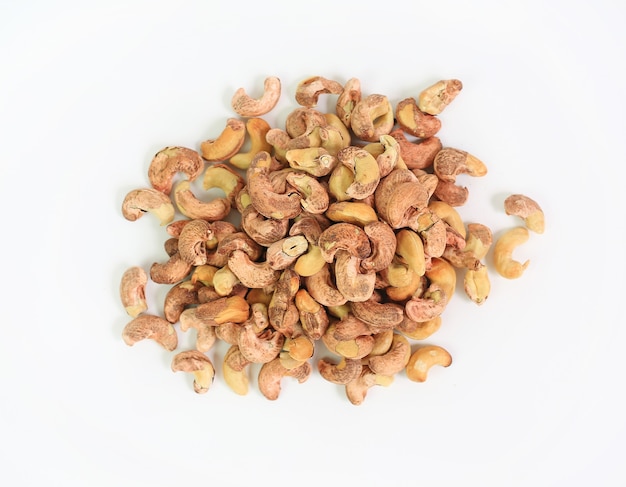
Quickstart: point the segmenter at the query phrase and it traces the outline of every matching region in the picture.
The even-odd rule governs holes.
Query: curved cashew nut
[[[435,213],[438,217],[449,225],[465,239],[466,237],[466,229],[463,220],[457,210],[446,202],[440,201],[431,201],[428,206],[429,209]]]
[[[305,286],[310,295],[319,303],[324,306],[339,306],[345,304],[348,300],[337,288],[333,280],[329,264],[325,262],[318,272],[312,275],[305,277]]]
[[[166,320],[173,324],[179,321],[180,316],[184,309],[190,305],[199,304],[198,291],[203,284],[198,282],[194,283],[190,279],[179,283],[172,287],[167,293],[164,300],[163,310],[163,314]]]
[[[175,209],[169,197],[164,193],[153,188],[143,188],[130,191],[125,197],[122,204],[122,213],[125,218],[130,221],[135,221],[143,216],[147,212],[154,214],[160,222],[161,226],[166,225],[173,221],[175,214]]]
[[[259,117],[271,111],[277,105],[281,92],[281,83],[279,78],[275,77],[267,77],[264,82],[264,94],[258,99],[254,99],[249,96],[243,88],[239,88],[232,97],[231,104],[236,113],[244,117]]]
[[[408,169],[425,169],[431,167],[434,161],[436,155],[442,148],[441,140],[435,136],[428,137],[423,139],[418,142],[412,142],[408,140],[403,130],[399,127],[388,134],[397,141],[402,159]]]
[[[365,141],[372,142],[378,141],[381,135],[389,134],[394,124],[394,113],[391,104],[385,95],[375,94],[371,94],[362,99],[357,102],[350,115],[350,123],[352,130],[357,138]]]
[[[271,128],[269,124],[262,118],[252,117],[246,123],[246,130],[250,142],[249,149],[245,152],[241,152],[234,155],[229,159],[229,163],[236,168],[244,170],[248,169],[254,156],[259,152],[264,151],[270,152],[272,148],[271,144],[266,139],[267,134]]]
[[[359,79],[355,78],[350,78],[345,84],[341,93],[340,93],[336,103],[336,114],[346,127],[351,127],[351,116],[354,108],[362,98],[361,88]]]
[[[390,266],[396,251],[397,240],[394,231],[387,223],[380,221],[375,221],[364,226],[363,230],[369,238],[372,250],[371,254],[361,261],[361,269],[366,272],[378,272]]]
[[[526,260],[523,264],[517,261],[512,259],[512,253],[518,246],[526,242],[529,238],[529,231],[524,227],[516,227],[507,231],[499,237],[494,246],[493,257],[496,271],[503,277],[510,279],[519,278],[527,268],[530,261]]]
[[[452,358],[448,351],[441,346],[424,346],[419,348],[412,354],[406,367],[406,374],[409,379],[416,382],[424,382],[427,378],[428,373],[431,367],[435,365],[439,365],[447,368],[452,362]]]
[[[447,234],[446,225],[430,208],[426,208],[421,211],[414,211],[406,220],[407,226],[419,234],[423,242],[424,254],[430,257],[440,257],[445,250],[447,242]]]
[[[123,340],[127,345],[131,346],[140,341],[146,339],[152,339],[165,349],[172,352],[178,345],[178,339],[176,331],[170,322],[158,316],[146,314],[142,314],[130,321],[124,328],[122,335]]]
[[[182,214],[190,219],[200,219],[208,221],[212,221],[221,220],[227,217],[231,209],[230,201],[226,198],[216,198],[208,202],[198,199],[192,190],[189,180],[182,180],[175,185],[174,194],[176,204],[179,210]]]
[[[233,233],[229,233],[222,237],[219,241],[215,250],[207,254],[207,263],[214,266],[222,268],[227,265],[231,253],[236,250],[241,250],[248,254],[252,261],[257,261],[261,256],[263,252],[263,247],[256,242],[244,232],[237,231]]]
[[[245,186],[245,182],[244,178],[224,164],[213,164],[206,169],[203,178],[202,186],[204,190],[210,190],[214,188],[222,189],[231,205],[235,205],[237,196],[244,187]]]
[[[432,258],[430,268],[424,273],[430,283],[439,286],[444,293],[448,302],[451,300],[456,288],[457,273],[454,267],[444,259],[440,258]]]
[[[337,288],[342,295],[349,301],[356,302],[362,302],[367,300],[371,297],[375,287],[376,281],[376,273],[372,272],[364,273],[360,273],[360,259],[352,255],[348,251],[340,250],[336,253],[335,264],[335,279]]]
[[[352,198],[346,194],[346,190],[354,182],[354,172],[348,167],[342,164],[337,164],[328,177],[328,189],[330,194],[339,202],[349,200]]]
[[[303,171],[316,177],[322,177],[328,175],[337,165],[338,159],[323,147],[309,147],[287,150],[285,154],[286,161],[288,162],[289,166],[296,170]]]
[[[349,359],[359,360],[367,356],[373,351],[376,340],[373,335],[359,335],[354,338],[345,340],[340,340],[335,337],[336,332],[336,323],[331,323],[324,334],[322,336],[322,340],[327,349],[331,352]]]
[[[401,157],[400,154],[400,146],[396,139],[390,135],[381,135],[379,143],[381,147],[381,151],[377,155],[372,154],[376,159],[377,164],[379,168],[380,177],[382,178],[388,175],[392,170],[396,168]]]
[[[274,287],[274,291],[268,305],[268,317],[273,328],[280,331],[287,336],[292,336],[296,324],[299,318],[299,314],[294,302],[295,296],[300,286],[300,277],[292,268],[288,268],[283,271]]]
[[[426,270],[425,262],[424,245],[422,240],[417,233],[410,229],[404,228],[399,231],[396,235],[397,244],[396,247],[396,254],[401,257],[411,270],[418,276],[423,276]]]
[[[544,232],[545,226],[544,215],[542,210],[538,203],[532,199],[522,194],[514,194],[507,197],[504,202],[505,214],[517,216],[523,219],[527,228],[534,232],[541,234]]]
[[[120,295],[122,303],[126,311],[131,317],[135,318],[143,312],[147,310],[147,304],[145,296],[145,288],[148,277],[143,268],[135,266],[128,269],[123,273],[120,284]]]
[[[379,333],[392,328],[401,323],[404,317],[404,308],[398,304],[392,303],[379,303],[369,298],[366,302],[351,302],[351,309],[354,316],[364,322],[367,323],[372,333]]]
[[[280,358],[276,358],[271,361],[262,365],[258,377],[258,387],[262,394],[269,400],[275,400],[279,397],[281,390],[281,381],[283,377],[292,377],[298,380],[299,384],[305,382],[310,376],[312,369],[311,365],[307,361],[301,365],[292,369],[285,368],[281,363]]]
[[[244,358],[239,349],[238,345],[231,345],[225,355],[223,361],[223,376],[226,383],[232,391],[239,395],[247,395],[249,388],[249,380],[246,368],[251,362]]]
[[[250,288],[263,288],[274,284],[280,276],[280,272],[272,268],[267,261],[261,262],[253,262],[250,258],[248,254],[241,250],[235,250],[230,255],[228,262],[228,266],[235,275],[237,276],[241,283]]]
[[[464,278],[464,290],[467,296],[478,305],[480,305],[484,303],[488,297],[490,292],[490,281],[487,269],[487,267],[482,265],[476,269],[467,269]]]
[[[212,162],[223,161],[228,159],[235,155],[240,150],[244,143],[246,131],[244,122],[238,119],[233,118],[229,118],[224,129],[216,139],[210,139],[202,142],[200,147],[202,156],[205,160]]]
[[[421,139],[426,139],[435,136],[441,128],[441,120],[435,116],[431,115],[420,110],[415,99],[411,97],[400,101],[396,107],[395,116],[398,123],[403,131]]]
[[[281,333],[270,328],[265,330],[260,333],[256,333],[254,329],[254,324],[250,322],[246,322],[242,327],[238,340],[239,349],[243,357],[253,363],[266,363],[272,360],[278,356],[283,346],[286,337]]]
[[[369,238],[362,228],[349,223],[336,223],[325,230],[319,236],[318,243],[325,261],[331,263],[335,257],[336,253],[341,250],[347,250],[349,254],[362,259],[367,258],[371,253],[371,247]]]
[[[423,340],[429,337],[441,328],[442,319],[440,315],[430,320],[422,322],[418,322],[411,320],[406,316],[402,323],[395,328],[395,329],[409,338],[416,340]]]
[[[469,191],[466,187],[458,185],[453,182],[447,181],[439,180],[434,192],[436,198],[447,203],[451,206],[455,207],[462,206],[467,202],[469,195]]]
[[[207,220],[197,219],[191,221],[183,227],[178,242],[178,249],[181,259],[194,266],[207,264],[207,253],[206,242],[212,239],[214,234],[213,229]]]
[[[291,172],[286,175],[287,182],[295,188],[301,194],[301,205],[303,209],[309,213],[316,214],[324,213],[328,209],[329,203],[329,196],[327,191],[317,179],[305,173],[297,172]]]
[[[286,235],[289,230],[290,219],[281,219],[267,218],[260,214],[253,205],[250,205],[243,210],[241,218],[241,225],[244,231],[258,244],[264,246],[269,246],[280,240]]]
[[[381,355],[373,356],[368,359],[368,364],[371,370],[377,374],[388,376],[392,376],[405,368],[408,363],[411,356],[411,347],[408,339],[397,333],[393,335],[391,347],[387,352]]]
[[[185,332],[191,328],[196,329],[196,349],[201,352],[206,352],[210,350],[217,341],[216,327],[219,325],[210,319],[202,319],[197,316],[197,308],[186,308],[179,316],[180,327],[181,331]]]
[[[149,273],[152,281],[159,284],[174,284],[182,280],[191,272],[193,265],[183,259],[179,252],[173,253],[166,263],[153,263],[150,268]]]
[[[195,309],[195,317],[200,320],[211,321],[218,325],[228,322],[241,324],[247,321],[250,315],[250,307],[246,300],[240,296],[237,295],[228,297],[222,297],[216,300],[210,302],[199,304]]]
[[[354,176],[350,184],[345,190],[345,194],[352,199],[362,200],[373,194],[377,187],[381,177],[378,163],[375,157],[365,150],[354,146],[348,146],[337,153],[337,157],[342,164],[350,169]]]
[[[361,405],[365,399],[370,388],[376,385],[389,386],[393,381],[393,376],[385,376],[374,373],[368,366],[364,365],[361,372],[360,376],[346,385],[346,396],[353,405]]]
[[[418,98],[418,105],[420,110],[431,115],[438,115],[451,103],[463,88],[462,81],[455,79],[441,80],[421,92]]]
[[[172,371],[176,372],[180,371],[193,373],[194,377],[194,391],[199,394],[203,394],[207,392],[211,386],[213,382],[215,374],[215,370],[211,361],[205,354],[196,350],[190,350],[181,352],[174,356],[171,366]]]
[[[338,341],[348,341],[353,340],[360,336],[373,335],[373,329],[364,321],[356,317],[351,311],[351,306],[349,312],[338,321],[333,322],[333,333],[332,338]]]
[[[437,153],[433,165],[435,174],[442,180],[448,182],[455,182],[458,174],[467,174],[474,177],[481,177],[487,174],[487,167],[483,162],[474,156],[464,151],[452,148],[444,148]]]
[[[175,146],[177,147],[167,147],[158,152],[153,158],[148,169],[148,176],[152,186],[155,189],[169,195],[173,185],[173,179],[177,172],[181,172],[185,174],[188,180],[193,181],[199,177],[204,168],[204,162],[199,153],[189,148]]]
[[[336,81],[327,79],[321,76],[312,76],[298,83],[295,95],[296,102],[302,106],[310,108],[316,106],[320,95],[325,94],[340,94],[343,90],[343,85]]]
[[[363,227],[367,225],[378,221],[378,217],[375,210],[369,205],[361,201],[342,201],[330,204],[325,214],[329,219],[335,222],[342,222],[351,223]]]
[[[421,297],[417,296],[413,296],[405,305],[405,312],[407,317],[412,320],[418,322],[425,322],[437,317],[445,310],[448,300],[442,289],[437,284],[431,284]]]
[[[320,359],[317,365],[320,375],[326,380],[333,383],[344,385],[356,379],[360,376],[362,369],[361,359],[349,359],[342,356],[338,364],[334,364],[325,359]]]
[[[295,263],[298,258],[308,250],[309,245],[306,239],[302,234],[297,236],[287,237],[275,242],[267,248],[266,255],[266,260],[269,266],[275,270],[283,270]]]
[[[325,308],[312,298],[306,289],[299,289],[295,295],[294,299],[294,303],[299,312],[300,320],[303,331],[306,336],[315,341],[320,339],[325,332],[329,325],[329,319]]]
[[[259,152],[254,158],[247,172],[247,190],[251,200],[251,203],[259,213],[268,218],[283,219],[290,219],[295,217],[301,213],[302,209],[300,201],[302,197],[296,191],[284,194],[276,193],[273,188],[269,173],[271,158],[270,154],[266,152]]]

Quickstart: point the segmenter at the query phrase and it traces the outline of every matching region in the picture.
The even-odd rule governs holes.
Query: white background
[[[2,338],[0,342],[0,483],[6,485],[131,486],[283,484],[287,485],[626,486],[625,324],[623,319],[625,112],[626,7],[620,1],[337,2],[264,2],[136,1],[45,1],[0,2],[0,177],[3,218]],[[534,236],[515,255],[532,262],[522,278],[510,282],[492,274],[492,292],[486,305],[476,307],[459,293],[444,313],[442,329],[426,341],[446,347],[455,359],[450,368],[433,370],[427,383],[415,384],[400,374],[389,388],[373,388],[362,406],[351,406],[342,389],[314,375],[303,385],[285,379],[280,399],[270,403],[252,386],[248,397],[235,396],[219,378],[206,396],[193,394],[190,376],[170,372],[171,354],[148,342],[126,347],[120,333],[128,320],[118,299],[119,278],[126,267],[163,260],[165,233],[149,216],[133,223],[124,220],[119,209],[127,191],[147,184],[147,168],[153,154],[167,144],[198,148],[201,141],[218,135],[230,115],[230,97],[239,86],[259,95],[265,76],[280,76],[284,90],[279,107],[265,118],[277,126],[295,105],[294,86],[308,75],[322,75],[342,82],[357,76],[365,93],[386,93],[394,104],[442,78],[461,78],[465,89],[442,115],[442,143],[468,151],[488,164],[485,178],[461,180],[470,190],[470,202],[459,210],[466,221],[481,221],[499,233],[519,222],[503,213],[502,202],[507,193],[522,192],[538,200],[546,213],[547,233]],[[156,285],[149,288],[151,311],[158,312],[165,291]],[[190,337],[181,336],[181,349],[191,344]]]

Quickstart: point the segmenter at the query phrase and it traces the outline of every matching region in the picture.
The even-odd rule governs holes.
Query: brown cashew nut
[[[394,378],[393,376],[385,376],[374,373],[368,366],[364,365],[361,372],[360,376],[356,379],[346,384],[346,395],[349,401],[354,405],[361,405],[365,399],[370,388],[376,385],[389,386],[393,382]]]
[[[348,341],[353,340],[360,336],[372,335],[373,331],[372,327],[362,320],[356,317],[351,311],[351,305],[347,313],[347,314],[338,320],[333,322],[333,327],[332,338],[338,341]]]
[[[360,139],[369,142],[375,142],[379,140],[382,135],[389,134],[393,127],[394,123],[394,111],[386,95],[372,94],[358,101],[354,107],[350,115],[350,125],[355,136]]]
[[[395,116],[398,123],[403,131],[416,137],[423,139],[427,139],[436,135],[439,131],[441,127],[441,120],[435,116],[431,115],[420,110],[415,99],[410,97],[399,102],[396,107]]]
[[[266,114],[274,108],[278,102],[281,92],[281,83],[278,77],[267,77],[264,82],[264,93],[258,100],[250,97],[243,88],[239,88],[232,97],[231,104],[236,113],[243,117],[259,117]]]
[[[273,284],[280,278],[280,272],[272,268],[267,261],[259,262],[252,261],[247,253],[241,250],[235,250],[230,255],[228,262],[228,266],[232,272],[236,275],[240,282],[249,288],[264,288]]]
[[[178,251],[182,260],[194,266],[203,265],[207,263],[207,242],[213,238],[214,234],[213,228],[207,220],[198,219],[194,219],[184,226],[178,240]]]
[[[336,252],[334,269],[335,271],[335,280],[338,291],[349,301],[356,302],[361,302],[366,301],[371,297],[375,287],[376,279],[376,275],[374,272],[360,273],[360,259],[352,255],[347,250],[340,250]]]
[[[175,209],[169,197],[164,193],[153,188],[142,188],[130,191],[125,197],[122,204],[122,213],[125,218],[130,221],[135,221],[140,218],[146,213],[151,213],[157,218],[162,226],[169,224],[173,221],[175,214]]]
[[[249,319],[250,311],[250,306],[244,298],[237,295],[227,297],[222,297],[216,300],[197,305],[195,309],[195,317],[200,320],[211,321],[218,325],[228,322],[241,324],[245,322]]]
[[[286,151],[285,158],[291,168],[305,172],[316,177],[322,177],[328,175],[336,166],[338,162],[336,157],[323,147],[309,147],[305,148],[293,149]]]
[[[196,350],[190,350],[181,352],[174,356],[171,366],[172,371],[176,372],[180,371],[192,373],[194,377],[193,387],[195,392],[199,394],[207,393],[213,382],[215,374],[215,370],[211,361],[205,354]]]
[[[303,235],[296,235],[298,236],[287,237],[275,242],[267,248],[266,255],[266,259],[269,266],[275,270],[283,270],[293,265],[298,258],[308,250],[309,245],[306,239]]]
[[[167,293],[164,300],[163,313],[166,320],[173,324],[179,321],[180,316],[184,309],[192,305],[199,304],[198,291],[203,285],[199,282],[194,283],[190,279],[179,283],[172,287]]]
[[[407,338],[402,335],[395,333],[393,335],[391,347],[385,354],[369,357],[368,361],[368,365],[374,373],[386,376],[392,376],[404,369],[408,363],[411,356],[411,346]]]
[[[542,234],[545,229],[544,213],[537,202],[527,196],[520,194],[512,194],[505,199],[504,204],[505,211],[507,215],[512,215],[517,216],[523,220],[527,228],[535,233]]]
[[[122,276],[120,284],[120,295],[122,304],[129,315],[134,319],[148,308],[145,296],[145,287],[147,283],[148,277],[143,268],[137,266],[133,266],[125,271]]]
[[[166,194],[169,195],[172,189],[174,176],[179,172],[184,173],[189,181],[193,181],[198,178],[204,169],[205,164],[199,153],[191,149],[177,146],[175,147],[167,147],[158,152],[153,158],[148,169],[148,177],[153,188]]]
[[[353,199],[362,200],[373,194],[377,187],[381,177],[378,163],[375,157],[365,150],[354,146],[349,146],[338,152],[337,157],[341,164],[349,168],[354,175],[350,183],[345,189],[345,193],[348,197]]]
[[[318,370],[321,376],[326,380],[335,384],[345,385],[355,380],[360,376],[362,369],[361,359],[349,359],[342,356],[338,364],[334,364],[325,359],[320,359],[317,364]]]
[[[203,189],[208,191],[214,188],[218,188],[224,192],[227,199],[233,207],[236,203],[236,198],[240,191],[245,187],[245,179],[232,169],[224,164],[214,164],[206,168],[204,174],[202,184]]]
[[[404,315],[404,308],[398,304],[392,303],[378,303],[372,299],[362,302],[351,302],[351,309],[354,316],[363,322],[367,323],[372,333],[379,333],[393,328],[402,322]]]
[[[437,284],[431,284],[427,290],[420,296],[413,296],[405,305],[405,312],[407,317],[412,320],[418,322],[423,322],[431,320],[441,315],[448,303],[448,299],[442,289]]]
[[[346,127],[351,127],[351,117],[355,107],[362,98],[361,88],[359,79],[355,78],[350,78],[345,84],[337,100],[335,110],[338,117]]]
[[[424,346],[419,348],[412,354],[406,367],[406,373],[408,378],[415,382],[424,382],[427,378],[429,370],[432,366],[437,365],[444,367],[448,367],[452,362],[452,358],[449,352],[442,347],[430,345],[431,346]]]
[[[197,316],[197,308],[192,308],[194,307],[183,310],[179,317],[180,327],[181,331],[185,332],[192,328],[196,330],[196,349],[201,352],[208,352],[215,344],[217,340],[217,336],[216,329],[218,325],[213,319],[202,319]]]
[[[261,393],[269,400],[276,400],[279,396],[281,392],[281,382],[284,377],[290,377],[294,378],[300,383],[304,383],[310,376],[312,369],[311,365],[307,361],[301,365],[292,369],[287,369],[281,363],[278,357],[271,361],[262,365],[258,375],[258,386]]]
[[[214,221],[221,220],[227,217],[231,209],[230,201],[226,198],[215,198],[210,201],[203,201],[197,198],[191,188],[191,183],[187,180],[181,180],[176,185],[174,189],[174,197],[177,208],[183,215],[190,219],[200,219],[208,221]]]
[[[225,355],[223,361],[223,376],[226,383],[232,391],[239,395],[247,395],[249,388],[249,380],[247,372],[247,367],[251,362],[244,358],[239,349],[238,345],[231,345]]]
[[[234,156],[240,150],[244,143],[246,134],[244,121],[234,118],[229,118],[224,129],[216,139],[209,139],[201,143],[200,148],[202,156],[206,161],[213,162],[224,161]]]
[[[382,221],[377,221],[369,224],[365,225],[363,229],[369,239],[372,250],[371,254],[366,258],[361,260],[361,269],[365,272],[378,272],[390,266],[396,251],[397,240],[394,231],[388,224]]]
[[[300,278],[296,272],[290,267],[281,272],[278,281],[275,285],[268,307],[268,316],[272,327],[287,336],[292,336],[297,322],[299,318],[299,313],[294,301],[296,293],[300,287]]]
[[[406,315],[402,323],[396,327],[396,330],[409,338],[416,340],[423,340],[429,337],[441,328],[442,319],[440,315],[430,320],[422,322],[418,322],[411,320]]]
[[[469,196],[469,192],[468,188],[456,184],[456,183],[448,181],[439,180],[434,192],[434,196],[441,201],[445,202],[453,207],[463,206],[467,201]]]
[[[269,124],[262,118],[254,117],[247,120],[246,125],[246,130],[250,142],[249,149],[245,152],[240,152],[232,156],[228,162],[233,166],[239,169],[246,170],[248,169],[254,156],[259,152],[264,151],[270,152],[273,148],[266,139],[267,134],[271,128]]]
[[[403,130],[399,127],[388,134],[398,142],[400,153],[404,162],[409,169],[425,169],[432,166],[436,155],[442,148],[441,140],[435,136],[428,137],[423,139],[418,142],[412,142],[408,140]]]
[[[305,107],[311,108],[317,105],[319,96],[323,94],[340,94],[343,90],[343,85],[336,81],[325,78],[321,76],[313,76],[299,82],[296,88],[295,99],[297,103]]]
[[[455,182],[458,174],[467,174],[474,177],[481,177],[487,174],[487,167],[483,162],[474,156],[464,151],[452,148],[443,148],[436,155],[433,165],[434,171],[440,180],[448,182]]]
[[[156,283],[161,284],[174,284],[181,281],[190,274],[193,268],[193,265],[183,259],[177,250],[165,263],[160,263],[156,262],[151,265],[149,272],[151,280]]]
[[[337,288],[331,273],[331,269],[329,264],[325,262],[318,272],[305,278],[305,286],[310,295],[319,303],[324,306],[339,306],[345,304],[348,300]]]
[[[367,258],[371,253],[371,247],[369,238],[363,229],[355,225],[348,223],[337,223],[332,225],[322,232],[319,237],[318,242],[324,260],[329,263],[333,262],[336,253],[341,250],[348,251],[349,254],[361,259]]]
[[[529,238],[529,233],[526,228],[520,226],[508,230],[499,237],[494,246],[493,257],[495,270],[503,277],[510,279],[515,279],[521,276],[528,266],[530,261],[526,260],[523,264],[512,258],[512,254],[518,246],[526,242]]]
[[[326,331],[329,325],[329,319],[325,308],[312,298],[306,289],[299,289],[295,295],[294,299],[294,303],[299,312],[300,321],[304,334],[312,340],[319,340]]]
[[[287,182],[299,192],[301,196],[301,205],[304,211],[313,214],[319,214],[323,213],[328,209],[329,203],[329,197],[328,193],[322,184],[315,178],[305,173],[297,172],[291,172],[286,175]]]
[[[169,351],[173,351],[178,345],[178,339],[176,331],[172,325],[165,319],[155,315],[143,314],[130,321],[123,329],[122,338],[127,345],[131,346],[140,341],[147,339],[152,339],[162,347]]]
[[[257,211],[253,205],[250,205],[243,210],[241,218],[241,227],[255,242],[262,246],[268,247],[285,237],[289,229],[290,219],[281,219],[267,218]]]
[[[238,340],[239,349],[243,357],[253,363],[266,363],[271,361],[278,356],[283,346],[286,337],[281,333],[273,329],[269,328],[259,333],[255,332],[253,323],[247,321],[242,327]]]
[[[429,87],[425,89],[419,94],[418,101],[418,107],[422,112],[433,115],[438,115],[453,101],[463,88],[462,81],[455,79],[450,79],[446,80],[441,80]]]

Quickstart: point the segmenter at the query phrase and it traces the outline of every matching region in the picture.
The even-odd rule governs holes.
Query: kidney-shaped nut
[[[442,319],[440,315],[430,320],[422,322],[416,322],[405,316],[405,318],[401,324],[396,327],[396,330],[408,337],[414,340],[423,340],[434,334],[441,327]]]
[[[544,214],[541,208],[537,202],[527,196],[520,194],[512,194],[505,199],[504,204],[505,211],[507,215],[513,215],[522,218],[527,228],[532,231],[540,234],[544,232],[545,227]]]
[[[428,372],[432,366],[437,365],[447,367],[452,363],[452,358],[449,352],[440,346],[429,345],[420,347],[412,354],[406,366],[406,374],[409,379],[416,382],[424,382],[427,378]]]
[[[207,253],[206,242],[212,238],[214,233],[210,223],[201,219],[194,219],[187,224],[182,230],[178,242],[178,251],[182,260],[192,265],[203,265],[207,263]]]
[[[215,374],[215,370],[211,361],[205,354],[196,350],[190,350],[178,353],[173,358],[171,365],[172,371],[176,372],[180,371],[185,372],[192,373],[194,377],[193,387],[195,392],[199,394],[203,394],[207,392],[211,386],[213,382]]]
[[[313,298],[317,302],[324,306],[339,306],[344,304],[349,300],[338,290],[331,274],[331,269],[329,264],[325,262],[319,271],[309,276],[305,277],[305,285],[306,289]]]
[[[325,359],[320,359],[317,365],[320,375],[326,380],[333,383],[344,385],[358,378],[362,370],[361,359],[349,359],[345,357],[341,357],[339,363],[335,364]]]
[[[249,168],[251,161],[258,152],[265,151],[269,152],[273,149],[270,143],[266,141],[266,136],[271,127],[263,118],[254,117],[247,120],[246,125],[246,130],[249,140],[249,149],[245,152],[240,152],[232,156],[228,162],[233,166],[239,169],[245,170]]]
[[[404,131],[400,128],[392,130],[389,135],[397,141],[402,159],[408,169],[423,169],[431,167],[434,161],[435,156],[442,148],[441,140],[435,136],[428,137],[417,142],[413,142],[407,139]]]
[[[411,347],[408,339],[397,333],[393,335],[391,347],[385,354],[369,357],[368,364],[371,370],[377,374],[388,376],[392,376],[404,369],[408,363],[411,355]]]
[[[204,285],[198,282],[195,283],[190,280],[186,280],[175,285],[166,294],[163,306],[163,314],[167,321],[174,324],[179,321],[180,316],[184,309],[192,305],[199,304],[198,295],[198,289]]]
[[[450,182],[455,182],[457,175],[462,174],[467,174],[474,177],[481,177],[487,174],[487,167],[482,161],[465,151],[452,148],[444,148],[437,153],[433,165],[435,174],[443,181]]]
[[[273,329],[269,328],[259,333],[256,332],[253,322],[246,322],[243,326],[238,339],[238,343],[239,349],[244,358],[253,363],[267,363],[277,357],[282,349],[286,337],[281,333]]]
[[[239,88],[232,97],[231,105],[235,112],[244,117],[259,117],[266,114],[274,108],[278,102],[281,92],[281,83],[279,78],[270,76],[264,80],[264,91],[261,97],[257,99],[250,97],[246,92],[244,88]]]
[[[143,188],[130,191],[125,197],[122,204],[122,213],[125,218],[130,221],[134,221],[140,218],[146,213],[150,213],[156,216],[161,225],[167,225],[173,221],[175,214],[175,209],[168,195],[153,188]]]
[[[493,254],[494,266],[497,272],[503,277],[510,279],[519,278],[529,265],[529,260],[525,261],[523,264],[513,259],[512,254],[516,248],[526,242],[529,238],[529,233],[526,228],[520,226],[508,230],[499,237],[494,246]]]
[[[131,317],[135,318],[143,312],[147,310],[147,304],[145,296],[145,287],[147,283],[148,276],[143,268],[137,266],[133,266],[124,272],[120,283],[120,295],[122,303],[126,311]]]
[[[247,371],[247,367],[251,362],[244,358],[239,349],[238,345],[231,345],[224,356],[223,363],[223,376],[226,383],[232,391],[239,395],[247,395],[249,388],[249,380]]]
[[[372,251],[370,255],[361,261],[361,269],[366,272],[378,272],[389,267],[395,255],[397,242],[396,236],[390,225],[382,221],[375,221],[364,226],[364,231],[369,238]]]
[[[295,98],[297,103],[305,107],[313,107],[317,105],[319,96],[323,94],[340,94],[343,90],[343,85],[336,81],[325,78],[321,76],[313,76],[300,81],[296,88]]]
[[[345,84],[342,91],[339,95],[336,104],[336,113],[338,117],[346,127],[351,127],[351,116],[354,108],[361,99],[362,95],[360,83],[360,80],[356,78],[350,78]]]
[[[346,396],[353,405],[361,405],[365,399],[370,388],[376,385],[388,386],[392,384],[395,377],[391,376],[386,376],[374,373],[367,365],[363,365],[360,376],[346,385]]]
[[[191,183],[187,180],[181,180],[176,185],[174,189],[174,197],[177,207],[182,214],[190,219],[201,219],[209,221],[221,220],[228,216],[231,209],[231,205],[228,199],[223,197],[215,198],[210,201],[203,201],[196,197],[191,188]]]
[[[463,86],[461,81],[456,79],[450,79],[446,80],[441,80],[429,87],[423,90],[418,97],[418,106],[421,111],[433,115],[437,115],[443,111],[445,107],[449,105],[461,91]]]
[[[479,305],[483,304],[489,296],[491,286],[487,268],[486,266],[482,265],[476,269],[467,269],[464,276],[464,290],[467,296],[474,302]]]
[[[404,310],[402,306],[394,303],[380,303],[371,298],[363,302],[351,302],[351,308],[352,312],[355,317],[367,323],[372,333],[379,333],[388,329],[391,329],[402,322],[404,315]]]
[[[244,285],[249,288],[264,288],[273,284],[280,278],[280,272],[271,267],[267,261],[261,262],[253,262],[247,253],[241,250],[235,250],[230,255],[228,262],[228,266],[231,270]]]
[[[369,142],[375,142],[379,141],[381,135],[389,134],[394,124],[394,113],[391,104],[385,95],[377,94],[372,94],[363,98],[357,102],[350,115],[350,122],[352,130],[357,138]]]
[[[174,176],[179,172],[184,173],[189,181],[193,181],[199,177],[203,170],[205,164],[199,153],[189,148],[177,146],[173,146],[164,148],[153,157],[148,170],[148,177],[153,188],[164,193],[169,195],[172,189]]]
[[[362,273],[360,267],[360,259],[352,255],[347,250],[339,250],[336,254],[334,267],[335,273],[335,280],[338,291],[349,301],[358,302],[367,301],[372,295],[375,288],[376,278],[376,273],[372,272]]]
[[[203,189],[208,191],[214,188],[218,188],[224,192],[226,197],[233,207],[236,203],[236,198],[240,191],[245,187],[245,179],[232,169],[224,164],[214,164],[206,168],[204,174],[202,184]]]
[[[330,264],[333,260],[336,253],[341,250],[345,250],[351,255],[361,259],[368,257],[371,253],[371,247],[369,238],[363,229],[356,225],[341,222],[334,224],[329,227],[320,234],[318,241],[318,246],[320,247],[324,260]]]
[[[193,265],[183,260],[179,252],[175,252],[165,263],[156,262],[152,264],[149,271],[151,280],[156,283],[161,284],[174,284],[182,280],[191,272]]]
[[[217,338],[216,329],[218,325],[214,320],[201,318],[197,314],[197,308],[191,307],[182,311],[179,317],[180,327],[181,331],[185,332],[191,328],[196,329],[196,349],[201,352],[207,352],[215,345]]]
[[[155,315],[143,314],[130,321],[124,328],[122,335],[123,340],[127,345],[131,346],[140,341],[146,339],[152,339],[168,351],[172,351],[178,346],[178,339],[176,331],[172,325],[165,319]]]
[[[441,127],[441,120],[435,116],[431,115],[420,110],[415,99],[411,97],[400,101],[396,106],[395,115],[398,123],[403,131],[419,138],[426,139],[432,137],[437,134]]]
[[[413,321],[420,322],[430,321],[440,315],[444,310],[449,301],[442,289],[437,284],[431,284],[427,290],[420,296],[414,296],[406,302],[405,307],[406,316]]]
[[[309,362],[303,362],[300,366],[290,369],[285,368],[281,363],[280,358],[278,357],[262,365],[258,375],[258,387],[262,394],[269,400],[275,400],[279,397],[281,390],[281,380],[285,377],[291,377],[297,379],[299,383],[305,382],[311,374],[312,368]]]
[[[216,139],[210,139],[202,142],[200,148],[202,156],[205,160],[212,162],[223,161],[229,159],[237,153],[244,144],[246,131],[244,122],[235,118],[229,118],[224,129]]]

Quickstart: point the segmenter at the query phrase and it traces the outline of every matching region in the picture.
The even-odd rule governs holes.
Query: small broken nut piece
[[[431,367],[435,365],[439,365],[447,368],[452,362],[452,358],[449,352],[440,346],[429,345],[418,348],[411,356],[406,366],[406,374],[409,379],[416,382],[424,382],[427,378],[428,373]]]
[[[183,371],[184,372],[193,373],[194,379],[193,387],[195,392],[199,394],[203,394],[207,392],[211,386],[213,382],[215,374],[215,370],[211,361],[205,354],[196,350],[190,350],[181,352],[174,356],[171,366],[173,372]]]
[[[493,256],[495,269],[501,276],[510,279],[519,278],[529,265],[529,260],[525,261],[523,264],[513,259],[512,256],[513,251],[520,245],[526,242],[529,238],[529,233],[526,228],[520,226],[508,230],[499,237],[494,246]]]
[[[542,234],[545,228],[544,215],[543,211],[536,201],[522,194],[512,194],[505,199],[504,204],[505,211],[507,215],[513,215],[522,218],[527,228],[535,233]]]

